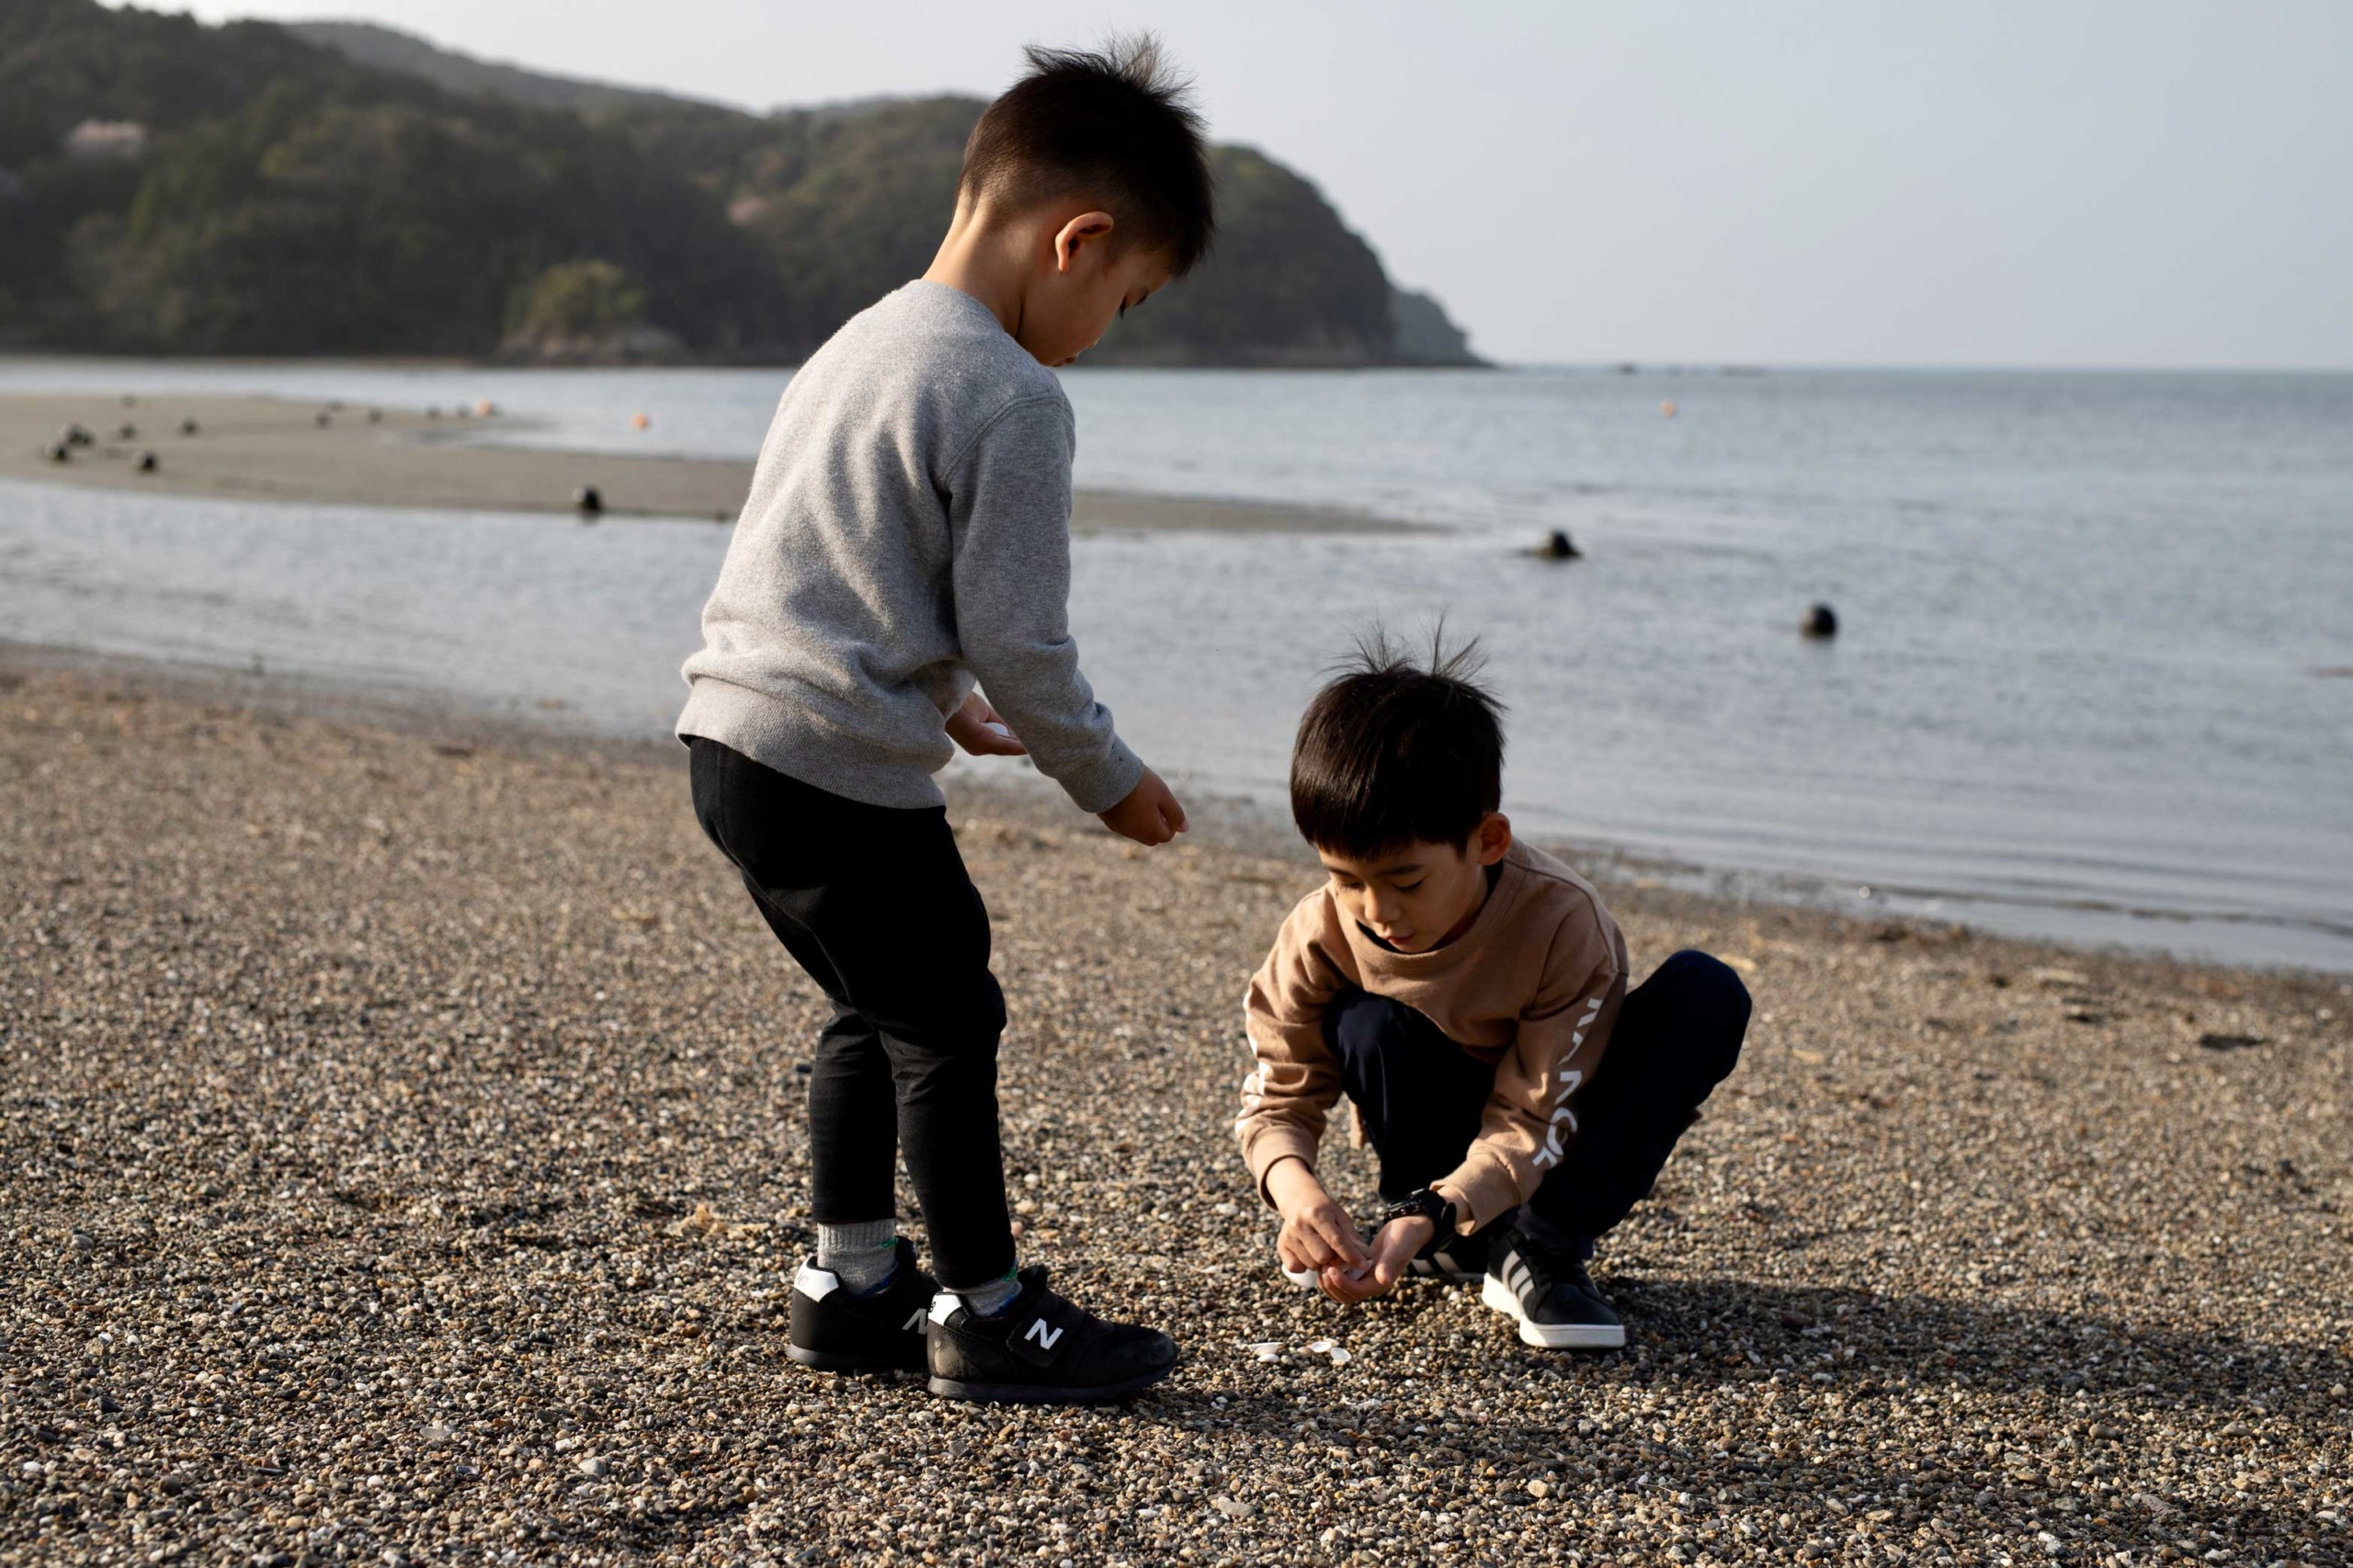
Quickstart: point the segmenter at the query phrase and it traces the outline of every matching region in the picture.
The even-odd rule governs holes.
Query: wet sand
[[[471,438],[478,425],[511,416],[366,407],[212,395],[120,397],[27,394],[0,397],[0,477],[170,494],[325,505],[375,506],[453,511],[575,513],[580,487],[595,486],[606,515],[734,520],[749,490],[752,463],[697,458],[599,454],[480,443]],[[1331,508],[1083,491],[1074,500],[1074,532],[1173,531],[1352,533],[1415,531],[1411,524]],[[59,461],[42,453],[77,425],[94,438]],[[156,459],[152,472],[134,466],[149,452]]]
[[[1472,1293],[1426,1283],[1348,1312],[1287,1288],[1232,1144],[1243,981],[1314,869],[1295,851],[1234,840],[1146,853],[1021,788],[960,793],[951,818],[993,912],[1010,1010],[1002,1104],[1026,1255],[1096,1306],[1166,1324],[1188,1358],[1162,1390],[1107,1411],[983,1410],[938,1403],[914,1384],[806,1374],[783,1357],[789,1278],[810,1239],[800,1067],[823,1012],[693,824],[679,748],[596,744],[418,712],[359,715],[295,690],[0,654],[0,1562],[405,1562],[520,1558],[748,1562],[2317,1562],[2351,1556],[2353,997],[2339,982],[2134,960],[1611,885],[1639,970],[1695,944],[1740,967],[1759,1008],[1744,1062],[1596,1268],[1630,1321],[1624,1353],[1569,1358],[1525,1349]],[[1336,1136],[1324,1165],[1343,1199],[1371,1212],[1370,1169]]]

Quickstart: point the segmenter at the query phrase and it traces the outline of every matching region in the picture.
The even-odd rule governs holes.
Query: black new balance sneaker
[[[861,1296],[843,1287],[835,1274],[806,1262],[796,1274],[791,1293],[788,1354],[792,1361],[820,1370],[841,1372],[922,1371],[926,1369],[926,1323],[938,1281],[916,1267],[914,1244],[904,1237],[897,1239],[895,1273],[880,1290]]]
[[[1625,1345],[1624,1327],[1615,1310],[1591,1280],[1582,1261],[1565,1251],[1538,1244],[1515,1226],[1498,1225],[1490,1242],[1488,1267],[1482,1289],[1482,1303],[1517,1321],[1518,1338],[1525,1344],[1546,1348],[1615,1349]]]
[[[1104,1322],[1047,1287],[1047,1270],[1035,1267],[1019,1271],[1020,1292],[1002,1312],[986,1318],[972,1312],[954,1293],[942,1290],[932,1303],[927,1328],[930,1392],[961,1401],[1035,1403],[1078,1403],[1108,1401],[1131,1394],[1164,1379],[1177,1361],[1177,1346],[1159,1330]]]

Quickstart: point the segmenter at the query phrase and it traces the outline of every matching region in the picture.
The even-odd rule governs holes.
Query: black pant
[[[1698,1119],[1699,1107],[1736,1063],[1750,1012],[1748,994],[1734,971],[1709,955],[1688,950],[1675,954],[1625,996],[1599,1070],[1573,1103],[1581,1129],[1562,1163],[1551,1170],[1523,1209],[1523,1222],[1546,1239],[1585,1250],[1647,1196],[1680,1135]],[[1391,999],[1352,990],[1336,1001],[1325,1015],[1326,1036],[1340,1062],[1344,1091],[1358,1108],[1380,1163],[1381,1194],[1392,1202],[1455,1170],[1476,1135],[1493,1086],[1494,1068],[1469,1056],[1421,1013]]]
[[[962,863],[943,808],[892,809],[848,801],[777,772],[712,740],[691,740],[694,807],[703,829],[733,864],[777,937],[833,1003],[835,1017],[819,1036],[809,1089],[813,1217],[821,1224],[852,1224],[893,1215],[896,1151],[903,1146],[941,1282],[950,1290],[972,1290],[1004,1277],[1014,1266],[998,1131],[995,1054],[1006,1017],[1002,994],[989,968],[991,935],[987,912]]]

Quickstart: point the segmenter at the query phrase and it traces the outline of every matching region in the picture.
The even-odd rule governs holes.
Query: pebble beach
[[[1091,1306],[1168,1327],[1188,1358],[1161,1389],[1101,1410],[1001,1410],[940,1403],[916,1383],[810,1375],[784,1357],[789,1278],[809,1244],[801,1068],[823,1012],[694,825],[680,748],[603,744],[432,713],[374,713],[147,669],[85,667],[15,653],[0,663],[0,1563],[805,1562],[2341,1563],[2353,1560],[2353,989],[2333,977],[2213,969],[1608,883],[1640,972],[1689,945],[1739,967],[1758,1008],[1744,1061],[1595,1270],[1629,1321],[1626,1351],[1574,1358],[1525,1348],[1472,1291],[1423,1282],[1352,1312],[1287,1287],[1233,1143],[1244,981],[1314,868],[1274,835],[1236,833],[1148,853],[1021,788],[961,792],[951,816],[990,907],[1012,1019],[1002,1063],[1006,1152],[1027,1256]],[[1336,1134],[1324,1170],[1343,1199],[1371,1211],[1370,1170]]]

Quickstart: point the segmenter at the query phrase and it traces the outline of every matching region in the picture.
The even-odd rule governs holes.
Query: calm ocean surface
[[[1074,371],[1085,486],[1353,506],[1442,531],[1368,539],[1164,535],[1080,540],[1074,618],[1088,671],[1139,750],[1193,790],[1279,802],[1291,726],[1318,674],[1367,622],[1480,632],[1513,714],[1507,805],[1525,832],[1681,862],[1689,879],[2030,932],[2353,971],[2353,376],[1827,371],[1330,373]],[[0,636],[435,690],[468,702],[635,733],[660,733],[683,694],[676,676],[727,533],[710,524],[415,513],[215,502],[0,483]],[[416,407],[494,398],[506,414],[468,436],[579,449],[586,478],[600,449],[750,455],[786,379],[783,371],[570,370],[0,360],[0,391],[254,392]],[[1569,528],[1588,559],[1553,567],[1519,552],[1551,528]],[[1802,642],[1797,619],[1817,598],[1836,605],[1844,630],[1833,645]]]

